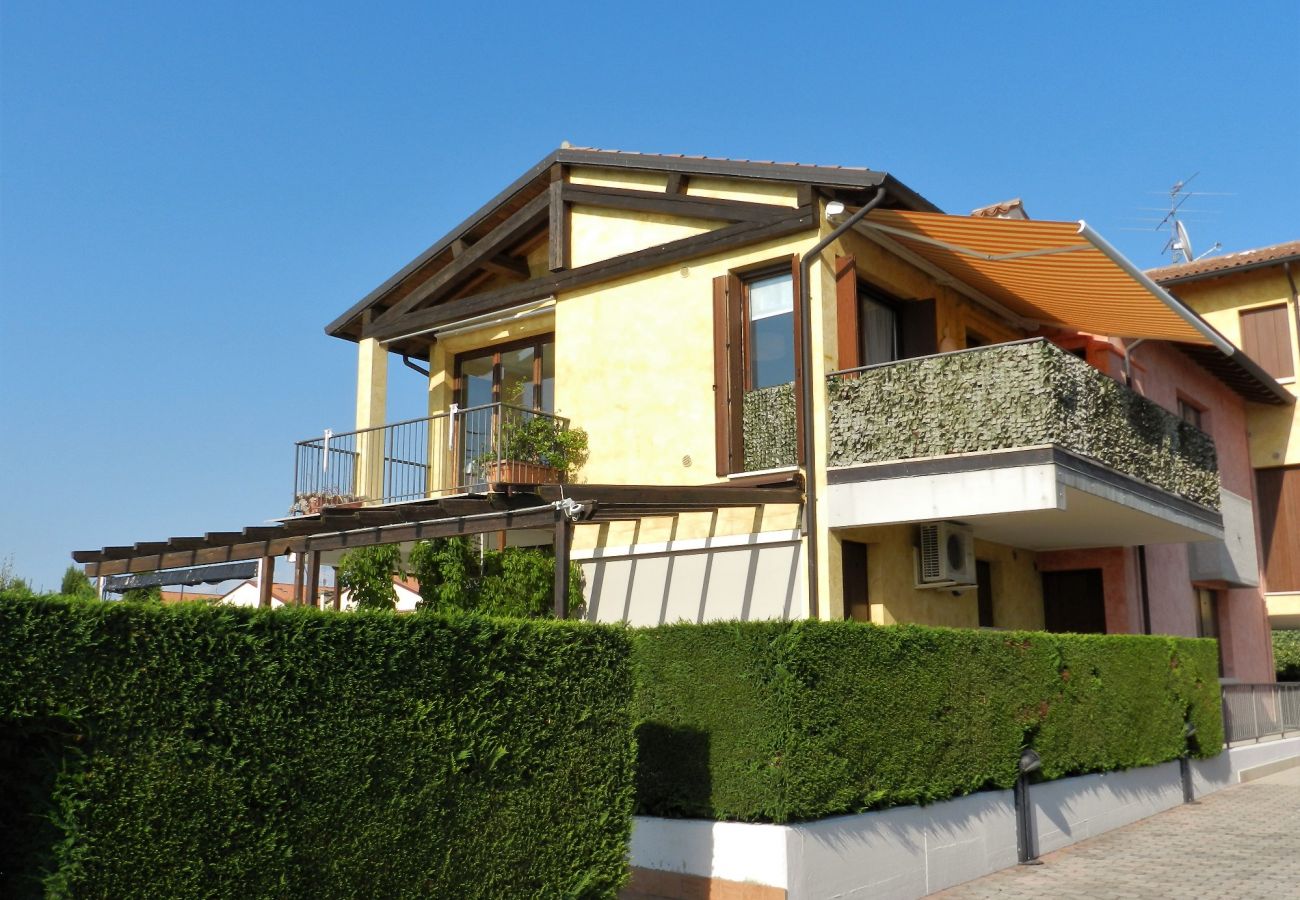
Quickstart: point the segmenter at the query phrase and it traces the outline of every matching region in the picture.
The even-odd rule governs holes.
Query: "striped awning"
[[[857,226],[864,232],[902,247],[1025,320],[1039,324],[1127,338],[1146,338],[1214,345],[1227,354],[1232,346],[1217,332],[1137,268],[1085,223],[959,216],[937,213],[876,209]]]

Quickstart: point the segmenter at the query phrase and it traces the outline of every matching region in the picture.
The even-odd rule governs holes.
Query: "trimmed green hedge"
[[[1274,630],[1272,634],[1272,642],[1275,661],[1276,677],[1278,681],[1293,682],[1300,682],[1300,630]]]
[[[579,624],[378,613],[333,614],[300,609],[264,611],[194,606],[169,607],[89,601],[0,599],[0,760],[22,758],[29,764],[0,771],[0,788],[10,819],[53,816],[44,847],[0,857],[0,863],[25,867],[0,873],[4,896],[195,897],[458,897],[613,896],[625,878],[634,764],[628,637],[620,630]]]
[[[675,625],[632,631],[639,741],[638,811],[651,815],[779,822],[806,820],[897,804],[924,803],[1014,782],[1020,750],[1028,745],[1043,754],[1043,778],[1161,763],[1185,752],[1184,721],[1195,724],[1194,754],[1218,754],[1222,741],[1215,645],[1212,641],[1161,637],[1062,635],[804,621]]]

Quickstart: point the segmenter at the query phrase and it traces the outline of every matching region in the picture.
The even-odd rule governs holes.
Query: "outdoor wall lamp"
[[[1014,802],[1016,815],[1018,863],[1022,865],[1042,865],[1038,857],[1034,839],[1032,811],[1029,804],[1029,774],[1041,770],[1041,756],[1034,750],[1027,748],[1021,752],[1018,762],[1018,774],[1014,789]]]

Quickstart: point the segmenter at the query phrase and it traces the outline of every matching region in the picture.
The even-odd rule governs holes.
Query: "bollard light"
[[[1029,804],[1029,774],[1041,769],[1041,756],[1034,750],[1026,748],[1021,752],[1018,762],[1018,774],[1013,793],[1016,814],[1018,862],[1022,865],[1042,865],[1041,861],[1037,859],[1037,851],[1034,838],[1032,809]]]
[[[1190,741],[1196,734],[1196,727],[1190,722],[1186,722],[1184,732],[1185,742],[1183,751],[1179,758],[1180,775],[1184,804],[1197,804],[1194,793],[1194,786],[1190,758]]]

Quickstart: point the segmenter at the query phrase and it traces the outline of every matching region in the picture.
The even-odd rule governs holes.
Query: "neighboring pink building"
[[[1247,401],[1263,399],[1266,382],[1250,383],[1259,374],[1245,358],[1224,365],[1221,358],[1213,358],[1217,372],[1212,372],[1185,346],[1158,341],[1129,341],[1083,334],[1052,337],[1060,345],[1085,357],[1090,364],[1204,431],[1214,440],[1218,459],[1225,538],[1221,541],[1059,551],[1040,554],[1037,565],[1042,573],[1100,570],[1105,602],[1105,624],[1107,633],[1155,633],[1219,638],[1223,677],[1244,682],[1273,682],[1274,670],[1267,609],[1261,583],[1261,563],[1255,524],[1255,486],[1248,446]],[[1126,379],[1126,348],[1131,379]]]

